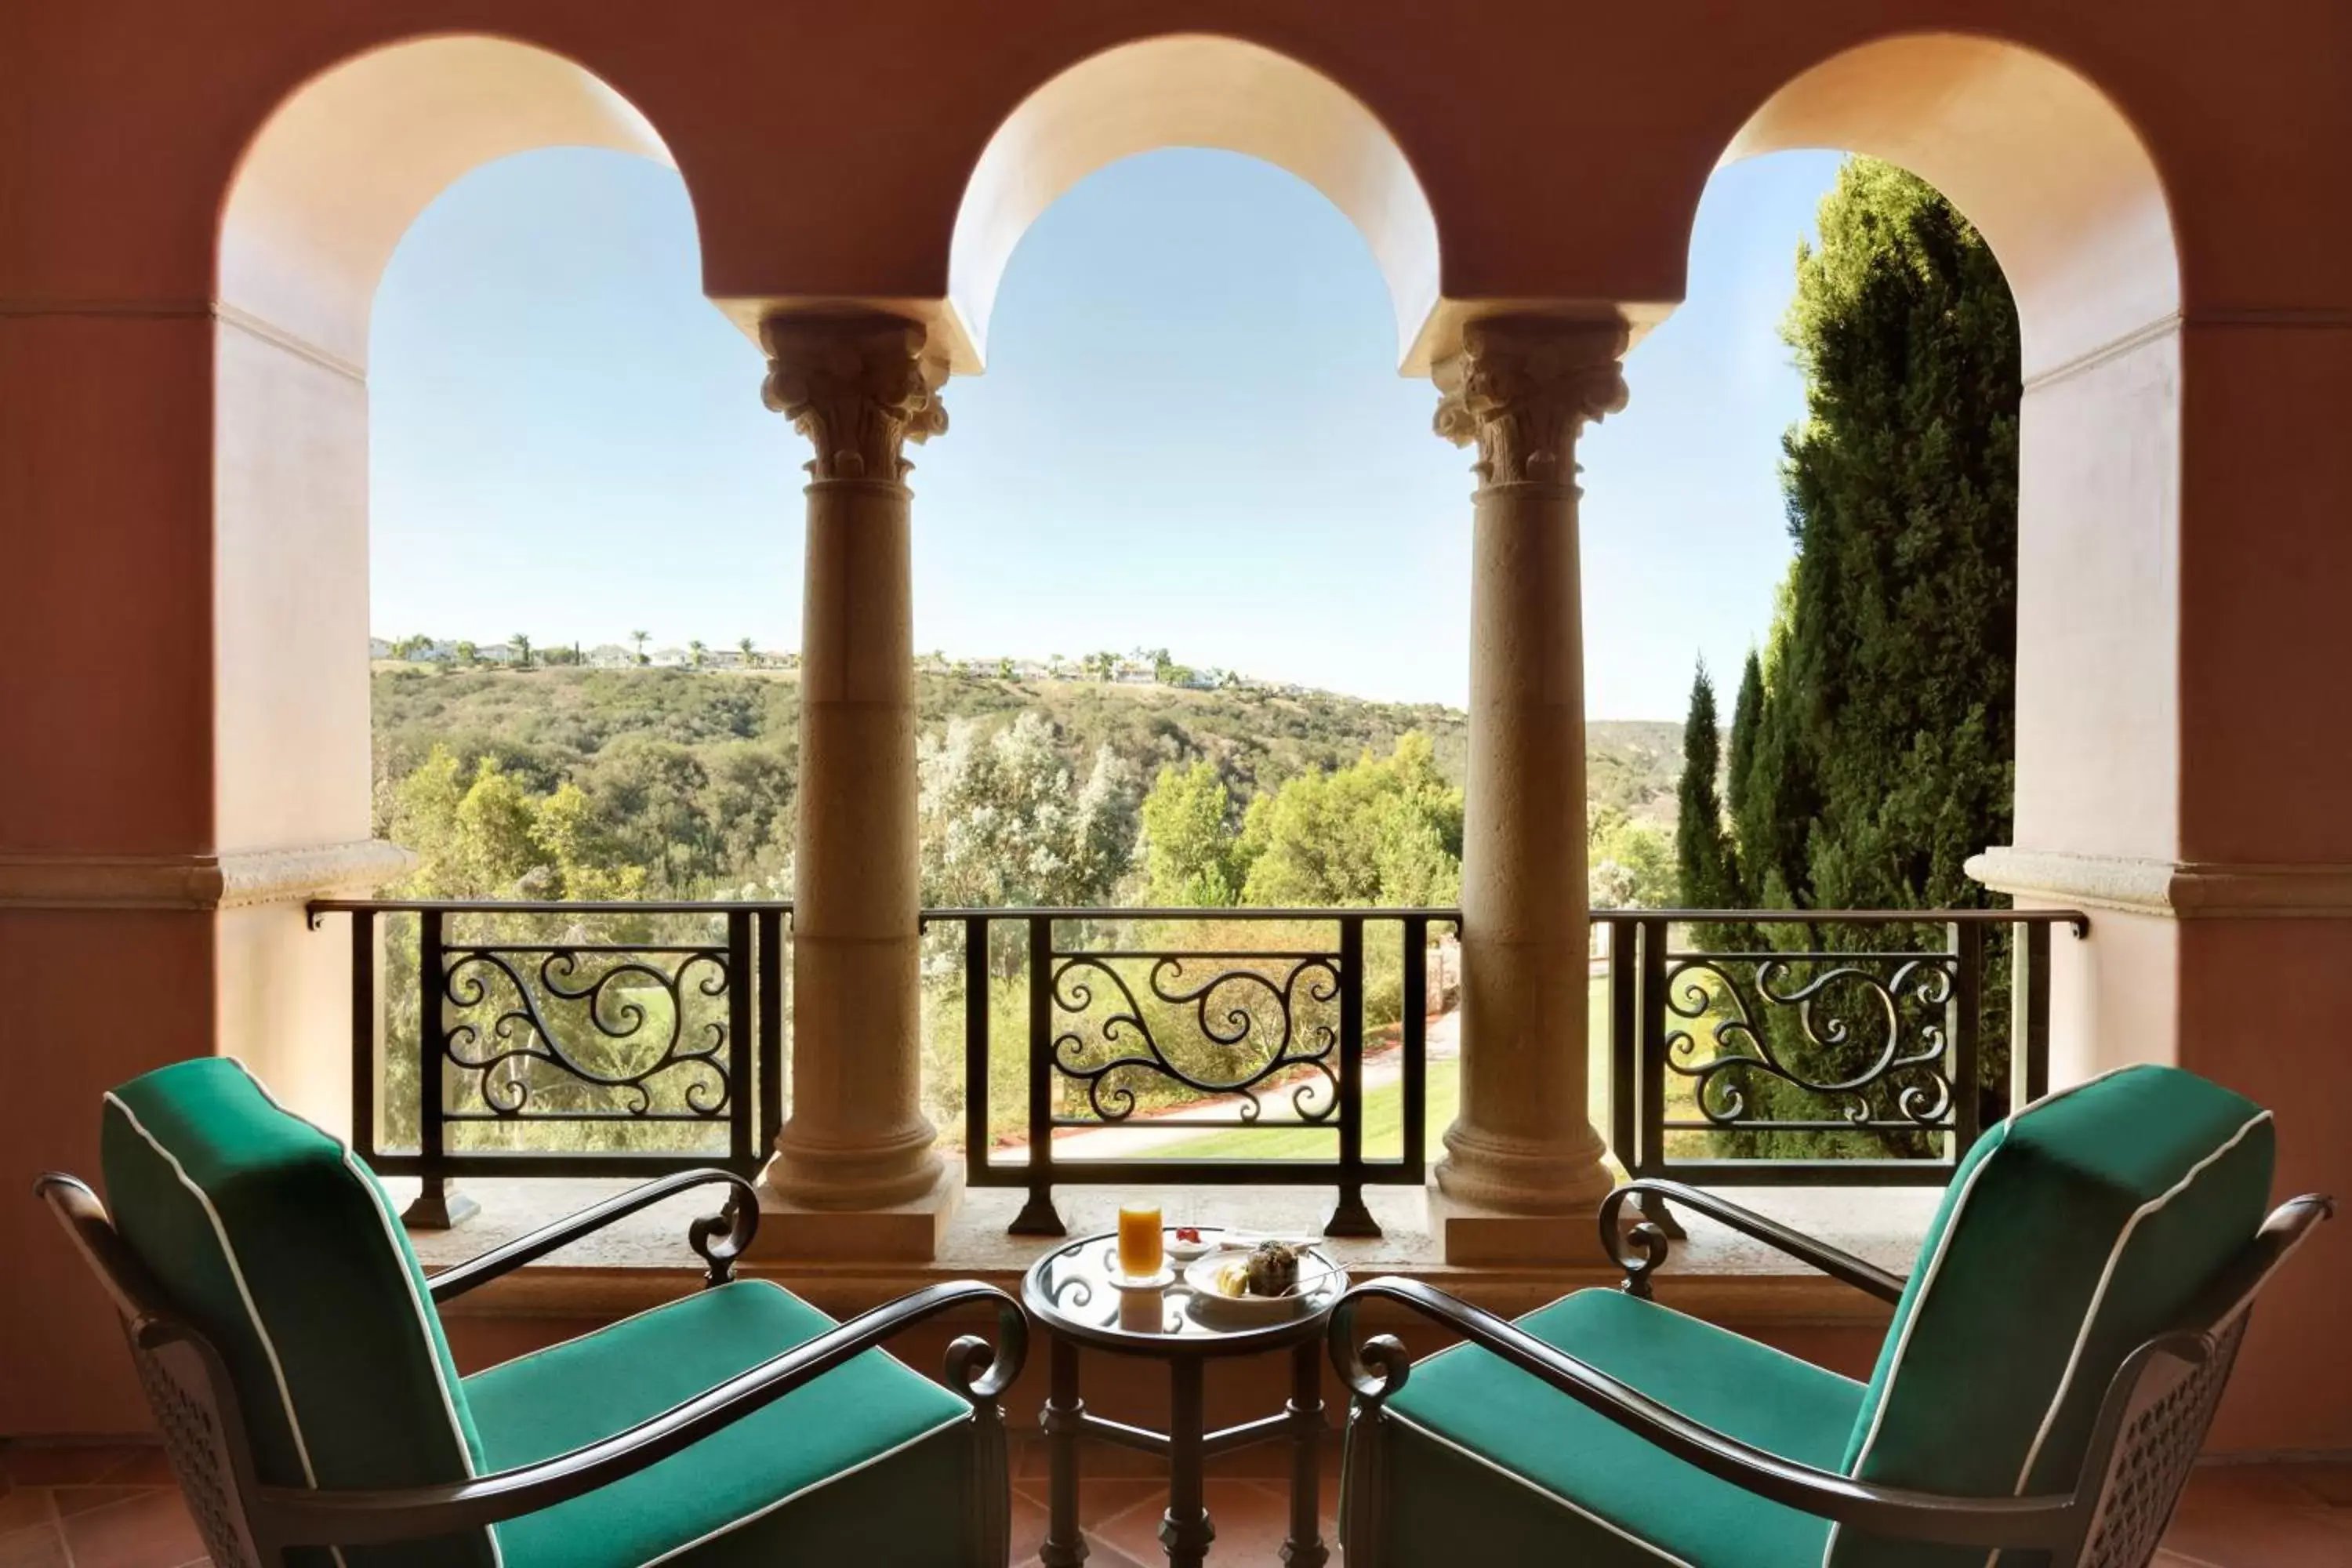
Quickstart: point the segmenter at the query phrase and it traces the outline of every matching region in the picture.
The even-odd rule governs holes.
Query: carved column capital
[[[1433,375],[1442,395],[1433,428],[1458,447],[1476,443],[1480,456],[1473,469],[1484,486],[1535,481],[1573,484],[1575,440],[1583,425],[1625,407],[1628,395],[1619,358],[1627,345],[1628,332],[1622,324],[1528,317],[1494,317],[1465,323],[1460,352],[1436,365]]]
[[[949,418],[939,393],[947,377],[947,357],[929,350],[927,328],[917,322],[879,313],[842,316],[776,316],[762,322],[761,337],[770,363],[761,395],[766,406],[789,417],[815,450],[807,470],[818,480],[863,479],[902,481],[912,466],[903,456],[903,445],[946,432]]]

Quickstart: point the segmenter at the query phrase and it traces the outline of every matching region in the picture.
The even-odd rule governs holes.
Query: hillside
[[[793,672],[772,670],[430,668],[390,661],[377,667],[373,684],[375,771],[381,819],[394,786],[415,772],[437,744],[448,746],[467,773],[486,756],[535,795],[577,784],[614,837],[671,890],[689,892],[777,862],[789,839],[790,803],[797,770],[797,687]],[[1210,759],[1241,802],[1308,770],[1342,768],[1368,751],[1385,755],[1407,731],[1430,735],[1440,772],[1458,784],[1465,762],[1465,714],[1442,706],[1383,703],[1333,694],[1001,679],[926,668],[917,673],[920,726],[930,735],[958,718],[1006,723],[1021,710],[1039,710],[1054,724],[1073,770],[1082,773],[1098,748],[1108,745],[1149,782],[1162,765]],[[1638,819],[1670,824],[1681,753],[1679,724],[1643,721],[1591,724],[1590,760],[1591,798]]]

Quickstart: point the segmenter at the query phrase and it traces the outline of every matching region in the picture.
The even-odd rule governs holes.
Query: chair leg
[[[1339,1513],[1339,1536],[1347,1568],[1384,1568],[1386,1443],[1385,1416],[1379,1407],[1359,1398],[1351,1402],[1345,1443]]]

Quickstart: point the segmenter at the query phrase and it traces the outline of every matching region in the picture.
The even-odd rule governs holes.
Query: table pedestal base
[[[1171,1354],[1170,1431],[1161,1434],[1087,1413],[1079,1391],[1077,1346],[1055,1335],[1050,1349],[1051,1384],[1040,1422],[1048,1440],[1051,1473],[1048,1532],[1039,1557],[1045,1568],[1080,1568],[1089,1552],[1078,1522],[1077,1438],[1083,1434],[1165,1458],[1170,1467],[1170,1500],[1159,1533],[1171,1568],[1202,1568],[1216,1533],[1202,1498],[1206,1458],[1266,1441],[1287,1439],[1292,1445],[1290,1524],[1280,1559],[1291,1568],[1324,1568],[1330,1553],[1319,1535],[1318,1494],[1326,1410],[1321,1397],[1319,1335],[1292,1346],[1292,1391],[1283,1413],[1214,1432],[1204,1431],[1202,1355]]]

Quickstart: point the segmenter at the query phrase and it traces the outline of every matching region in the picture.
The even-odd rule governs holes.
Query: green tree
[[[1725,779],[1724,804],[1728,816],[1736,826],[1742,817],[1748,781],[1754,773],[1757,736],[1761,719],[1763,694],[1762,659],[1757,650],[1751,647],[1743,664],[1740,685],[1736,695]]]
[[[1684,763],[1679,788],[1675,836],[1675,858],[1682,904],[1693,909],[1727,909],[1742,903],[1740,880],[1717,787],[1721,759],[1717,710],[1712,681],[1702,659],[1695,674],[1684,738]]]
[[[1784,331],[1806,379],[1806,416],[1784,438],[1783,485],[1795,553],[1765,647],[1744,678],[1734,725],[1732,801],[1738,855],[1752,898],[1771,908],[1923,908],[1982,905],[1986,895],[1962,870],[1966,857],[2011,837],[2014,736],[2018,331],[2011,298],[1990,249],[1970,225],[1926,183],[1882,163],[1851,159],[1819,210],[1820,246],[1799,251],[1797,292]],[[1877,1039],[1825,1044],[1786,1026],[1774,1031],[1782,1058],[1811,1076],[1839,1076],[1865,1065]],[[1997,955],[1986,976],[1986,1082],[2005,1074],[2005,963]],[[1829,928],[1775,928],[1808,943],[1864,945],[1872,939]],[[1784,1134],[1745,1153],[1819,1152],[1817,1135]],[[1777,1115],[1819,1113],[1767,1084]],[[1934,934],[1895,928],[1878,933],[1885,942],[1934,941]]]
[[[1060,755],[1052,724],[1033,710],[992,731],[972,719],[951,721],[942,737],[927,737],[919,744],[919,816],[922,896],[927,904],[958,906],[1079,906],[1107,901],[1131,862],[1136,832],[1137,787],[1133,770],[1107,746],[1097,750],[1085,784],[1078,785]]]
[[[738,649],[745,668],[756,668],[760,661],[757,655],[755,640],[751,637],[748,636],[739,638]]]
[[[645,650],[646,644],[649,640],[650,633],[645,630],[633,630],[627,634],[635,649],[635,663],[642,668],[649,662]]]
[[[1161,907],[1225,907],[1239,903],[1249,869],[1234,815],[1231,793],[1213,764],[1202,758],[1184,767],[1164,764],[1140,806],[1148,902]]]
[[[1329,773],[1312,768],[1253,800],[1243,820],[1242,852],[1248,863],[1243,902],[1255,906],[1451,905],[1458,899],[1464,796],[1437,772],[1431,739],[1416,731],[1400,736],[1390,757],[1379,760],[1367,752],[1352,765]]]
[[[1853,159],[1820,208],[1820,247],[1803,250],[1786,333],[1807,380],[1807,416],[1785,439],[1784,487],[1796,552],[1775,637],[1733,728],[1750,736],[1738,795],[1742,849],[1779,874],[1790,906],[1908,908],[1981,904],[1982,891],[1961,869],[1966,857],[2010,837],[2014,744],[2018,331],[2011,298],[1990,249],[1970,225],[1925,182],[1885,163]]]
[[[456,643],[454,650],[457,663],[462,666],[470,667],[478,661],[478,647],[473,641],[462,639]]]
[[[530,638],[525,634],[519,633],[511,636],[508,640],[508,646],[516,652],[518,668],[528,668],[531,667],[532,647]]]
[[[1615,807],[1587,802],[1588,896],[1593,909],[1635,909],[1665,907],[1677,901],[1678,878],[1674,841],[1663,827],[1652,823],[1635,821]]]
[[[698,669],[704,666],[707,650],[705,643],[699,639],[689,639],[688,646],[692,667]]]

